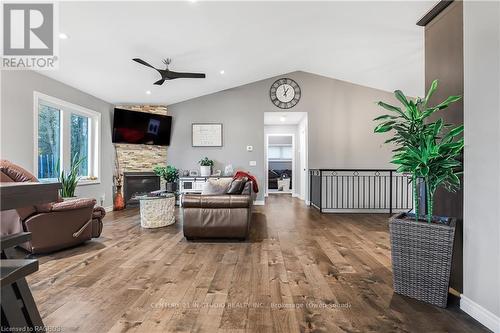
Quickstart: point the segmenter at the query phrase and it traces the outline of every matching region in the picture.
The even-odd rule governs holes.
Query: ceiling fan
[[[203,73],[187,73],[170,71],[168,68],[171,62],[171,58],[163,59],[163,63],[166,65],[166,69],[158,69],[154,67],[145,61],[139,58],[133,58],[133,62],[134,61],[154,69],[160,73],[161,79],[153,83],[156,85],[161,85],[167,80],[171,80],[181,78],[204,78],[207,76]]]

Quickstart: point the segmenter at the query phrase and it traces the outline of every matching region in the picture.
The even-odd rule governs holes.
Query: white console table
[[[202,177],[196,176],[198,177],[180,177],[179,180],[179,192],[182,196],[182,194],[191,193],[201,193],[203,185],[206,181],[208,177]]]

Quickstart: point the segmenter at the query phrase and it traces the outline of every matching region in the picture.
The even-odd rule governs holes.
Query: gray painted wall
[[[167,162],[183,169],[196,167],[196,161],[206,155],[216,160],[219,168],[230,161],[234,167],[249,170],[258,177],[263,189],[264,175],[264,135],[263,116],[264,112],[281,111],[269,101],[269,88],[278,76],[260,81],[168,106],[173,119],[172,143],[168,152]],[[386,138],[382,135],[373,134],[373,118],[382,112],[374,101],[382,100],[395,103],[391,93],[299,71],[279,76],[292,78],[301,86],[302,97],[299,103],[288,112],[308,112],[309,168],[390,168],[391,147],[381,145]],[[224,126],[224,146],[220,148],[191,148],[191,122],[222,122]],[[254,145],[253,152],[246,152],[246,145]],[[248,166],[251,160],[257,161],[256,167]],[[260,191],[258,199],[263,200],[263,191]]]
[[[500,316],[500,172],[500,21],[500,2],[464,2],[464,117],[465,127],[464,174],[464,286],[463,295],[497,316],[496,332],[500,332],[500,325],[498,321]]]
[[[0,120],[1,124],[0,147],[0,157],[11,161],[31,171],[34,167],[33,155],[34,147],[33,121],[34,117],[33,112],[33,92],[37,91],[96,111],[102,113],[101,134],[101,184],[79,186],[76,193],[80,196],[94,197],[99,201],[102,195],[106,196],[103,206],[107,207],[112,205],[112,173],[114,162],[114,154],[111,139],[111,117],[112,105],[74,88],[33,71],[1,71],[1,105]]]

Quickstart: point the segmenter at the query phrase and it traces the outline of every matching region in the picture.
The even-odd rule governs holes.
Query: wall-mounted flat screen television
[[[141,112],[115,108],[114,113],[112,140],[113,143],[144,144],[151,145],[163,145],[167,146],[170,144],[172,116],[170,116]]]

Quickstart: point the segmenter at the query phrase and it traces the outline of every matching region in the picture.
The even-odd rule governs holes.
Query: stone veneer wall
[[[121,172],[141,171],[145,172],[152,171],[153,167],[159,165],[166,165],[167,153],[167,146],[124,144],[114,144],[118,161],[120,165]],[[115,107],[130,110],[158,114],[167,115],[167,110],[166,106],[156,105],[121,105]]]

